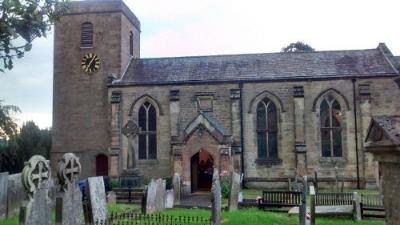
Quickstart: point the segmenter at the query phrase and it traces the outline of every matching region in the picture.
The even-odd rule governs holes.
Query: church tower
[[[72,152],[79,156],[83,165],[82,177],[108,174],[108,156],[110,145],[110,105],[108,99],[108,90],[107,86],[111,77],[120,77],[132,58],[139,58],[140,50],[140,22],[124,3],[120,0],[88,0],[86,1],[73,1],[69,3],[69,11],[55,24],[54,53],[53,110],[53,142],[51,160],[54,169],[58,161],[65,152]]]

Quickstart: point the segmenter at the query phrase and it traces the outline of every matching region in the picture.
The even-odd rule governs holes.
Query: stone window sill
[[[255,160],[255,162],[257,165],[271,167],[276,165],[280,165],[282,164],[282,160],[278,158],[270,159],[272,158],[259,158]]]
[[[347,160],[345,158],[341,157],[321,157],[319,160],[319,162],[321,166],[330,167],[336,167],[334,166],[342,167],[346,165],[347,164]]]
[[[159,164],[159,161],[156,159],[140,159],[136,162],[138,162],[138,165],[154,165]]]

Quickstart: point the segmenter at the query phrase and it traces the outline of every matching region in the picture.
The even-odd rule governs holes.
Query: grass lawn
[[[298,216],[290,216],[286,213],[262,211],[253,208],[231,212],[222,212],[222,224],[231,225],[270,225],[274,224],[281,225],[298,225]],[[360,222],[356,222],[351,219],[351,217],[319,217],[316,222],[317,225],[384,225],[384,220],[364,220]],[[210,210],[198,209],[170,209],[163,212],[162,214],[174,216],[201,216],[206,218],[210,218]],[[120,212],[129,209],[140,210],[140,205],[115,204],[108,205],[109,212]],[[6,220],[0,220],[0,225],[18,225],[18,216],[14,216]]]

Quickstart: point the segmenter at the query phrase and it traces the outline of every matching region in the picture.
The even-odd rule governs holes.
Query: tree
[[[35,38],[46,36],[46,33],[50,30],[53,23],[58,20],[61,15],[65,12],[68,0],[1,0],[0,17],[0,71],[4,72],[4,69],[12,70],[13,66],[13,59],[23,57],[25,52],[31,51],[32,43]]]
[[[51,129],[41,129],[32,121],[26,121],[21,128],[19,133],[11,138],[7,146],[0,147],[0,172],[4,171],[8,171],[12,173],[20,172],[23,168],[24,162],[28,161],[31,156],[36,155],[41,155],[45,157],[45,158],[49,158],[51,147]]]
[[[299,41],[298,41],[294,43],[291,43],[287,46],[282,48],[281,51],[282,52],[313,52],[316,50],[309,45],[303,42]]]
[[[18,130],[18,126],[14,117],[15,113],[19,113],[20,109],[16,106],[10,105],[4,105],[2,104],[3,100],[0,100],[0,137],[6,138],[10,138],[15,136],[16,135]]]

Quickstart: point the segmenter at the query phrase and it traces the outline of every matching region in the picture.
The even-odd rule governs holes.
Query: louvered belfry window
[[[93,24],[89,22],[86,22],[82,24],[81,31],[81,47],[84,48],[88,48],[93,47]]]
[[[130,55],[133,56],[133,49],[134,51],[133,46],[133,34],[134,33],[130,32],[129,39],[129,47]]]

